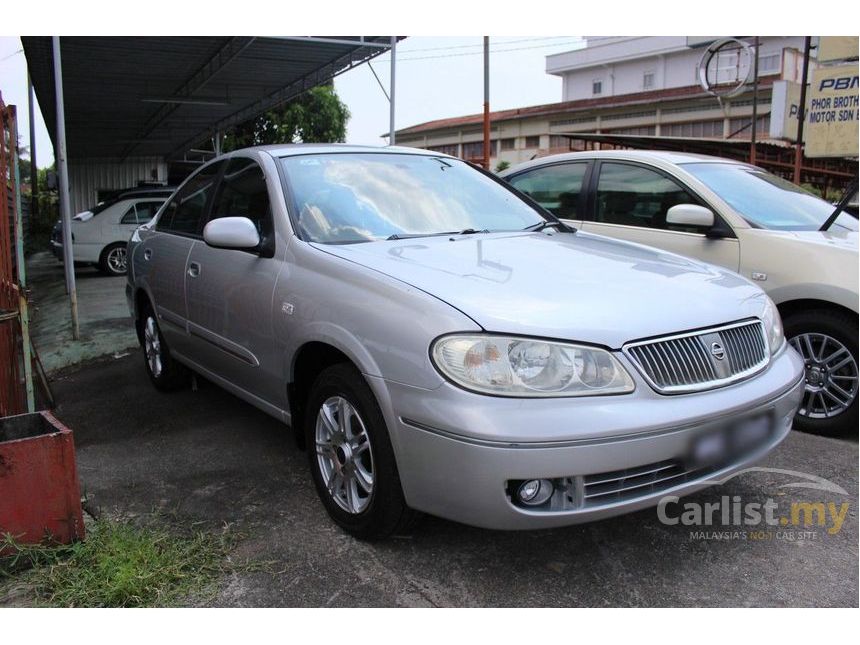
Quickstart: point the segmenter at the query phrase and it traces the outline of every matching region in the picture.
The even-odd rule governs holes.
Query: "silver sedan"
[[[249,148],[214,159],[189,177],[153,220],[136,231],[129,244],[128,298],[153,384],[163,390],[183,387],[192,370],[291,426],[308,453],[310,469],[322,503],[336,523],[357,537],[379,538],[401,530],[421,511],[476,526],[503,529],[529,529],[573,524],[655,505],[662,496],[689,493],[758,459],[785,438],[803,391],[803,362],[784,340],[779,316],[771,300],[754,284],[727,270],[669,253],[576,231],[507,184],[459,160],[427,151],[320,145]]]

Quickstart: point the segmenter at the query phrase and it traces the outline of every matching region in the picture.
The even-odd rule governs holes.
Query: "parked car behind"
[[[144,365],[155,387],[166,390],[186,385],[189,368],[293,427],[308,451],[309,466],[321,501],[335,522],[358,537],[373,538],[401,530],[418,510],[476,526],[503,529],[554,527],[605,517],[656,504],[662,495],[692,492],[758,459],[786,436],[803,390],[802,361],[784,341],[777,308],[756,285],[729,271],[668,253],[572,230],[490,174],[443,154],[399,148],[305,145],[239,150],[205,164],[179,188],[151,223],[141,226],[130,239],[127,297],[144,352]]]
[[[122,192],[116,196],[74,216],[71,221],[74,259],[76,264],[95,264],[103,272],[109,275],[125,275],[127,270],[126,248],[128,238],[137,227],[149,221],[173,191],[173,188],[160,187],[158,188],[132,189]],[[63,262],[62,222],[58,221],[54,226],[51,237],[51,249],[59,261]]]
[[[557,155],[528,162],[502,172],[501,176],[556,215],[589,232],[660,248],[731,269],[758,283],[778,305],[789,341],[804,357],[806,392],[795,423],[797,428],[822,434],[857,432],[858,422],[858,220],[843,212],[827,231],[819,230],[833,212],[834,207],[793,184],[756,167],[724,159],[700,155],[646,151],[600,151]]]

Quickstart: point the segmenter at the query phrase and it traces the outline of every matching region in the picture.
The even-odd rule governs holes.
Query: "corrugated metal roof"
[[[388,44],[389,36],[298,39],[262,37],[63,37],[61,41],[68,153],[70,158],[124,158],[130,156],[180,156],[189,148],[211,137],[214,131],[248,119],[385,51],[368,43]],[[30,73],[52,140],[57,132],[51,37],[21,37]]]

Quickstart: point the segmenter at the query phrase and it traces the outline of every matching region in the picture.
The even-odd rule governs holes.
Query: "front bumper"
[[[492,529],[532,529],[562,526],[600,519],[656,505],[664,495],[682,495],[694,492],[755,462],[782,441],[788,433],[803,392],[802,362],[793,350],[786,348],[774,357],[767,369],[749,380],[717,390],[677,396],[659,396],[637,378],[637,390],[632,395],[538,400],[491,397],[466,392],[447,383],[431,391],[369,377],[387,420],[407,503],[413,508],[462,523]],[[508,481],[565,478],[581,481],[586,476],[632,469],[683,458],[695,436],[708,432],[715,426],[765,412],[772,414],[776,427],[765,442],[731,461],[668,488],[650,490],[622,499],[561,510],[535,510],[514,505],[508,491]]]

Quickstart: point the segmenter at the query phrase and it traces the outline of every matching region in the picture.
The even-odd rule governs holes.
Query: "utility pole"
[[[34,90],[32,84],[32,80],[28,71],[27,77],[28,85],[28,106],[29,128],[30,150],[30,163],[31,167],[30,174],[31,189],[30,210],[30,219],[32,223],[37,220],[38,212],[38,174],[36,148],[35,126],[34,113]]]
[[[390,111],[389,146],[395,145],[395,82],[396,60],[396,50],[397,36],[390,36],[390,51],[391,55],[390,64],[390,82],[389,93]]]
[[[811,37],[806,35],[804,43],[803,67],[800,94],[800,103],[798,107],[798,115],[797,138],[795,146],[794,174],[793,181],[796,185],[801,185],[801,173],[803,153],[803,135],[805,119],[805,110],[808,75],[809,61],[811,46]]]
[[[58,36],[52,36],[56,105],[56,159],[59,178],[59,199],[63,236],[64,269],[71,310],[72,336],[75,341],[80,339],[78,316],[71,225],[71,210],[67,158],[62,70],[60,40]]]
[[[754,73],[753,88],[752,111],[751,137],[750,156],[750,164],[756,165],[756,146],[757,124],[757,108],[759,72],[759,38],[757,35],[754,39]]]
[[[490,123],[489,100],[489,37],[485,35],[483,39],[484,79],[483,127],[483,165],[485,169],[490,170]]]

